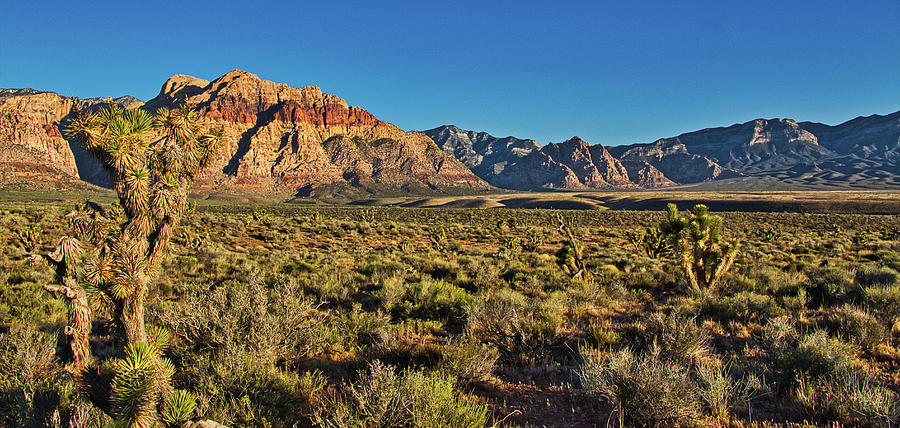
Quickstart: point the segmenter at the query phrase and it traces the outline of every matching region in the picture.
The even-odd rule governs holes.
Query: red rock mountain
[[[50,188],[63,188],[82,187],[86,184],[79,178],[85,178],[85,172],[100,170],[99,162],[94,161],[76,144],[72,144],[64,138],[62,124],[76,103],[81,109],[90,109],[109,100],[102,99],[83,100],[61,96],[55,93],[37,91],[30,89],[0,89],[0,184],[25,187]],[[140,101],[130,97],[122,97],[113,101],[132,106],[141,106]]]
[[[255,188],[274,191],[297,190],[303,195],[324,195],[359,191],[378,192],[395,190],[406,192],[471,192],[491,188],[488,184],[476,176],[456,159],[445,153],[427,136],[406,132],[394,125],[381,121],[360,107],[350,106],[340,97],[322,92],[316,85],[297,88],[264,80],[243,70],[234,70],[211,82],[183,75],[175,75],[165,83],[157,97],[147,102],[144,108],[175,107],[183,103],[195,105],[211,126],[224,128],[227,142],[222,155],[200,184],[207,187]]]
[[[28,93],[20,95],[0,97],[0,170],[4,176],[4,182],[37,179],[48,181],[70,181],[77,180],[78,174],[74,156],[67,142],[60,132],[58,124],[70,111],[73,101],[53,93]]]

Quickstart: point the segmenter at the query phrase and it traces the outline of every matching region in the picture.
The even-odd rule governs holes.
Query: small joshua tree
[[[577,238],[561,215],[557,213],[558,230],[564,237],[561,248],[556,252],[557,264],[565,273],[575,279],[582,279],[586,281],[592,280],[592,275],[585,263],[583,253],[583,245]]]
[[[722,217],[709,214],[707,206],[700,204],[696,205],[687,217],[680,214],[675,204],[670,203],[667,207],[667,219],[659,225],[659,230],[667,236],[675,254],[690,284],[692,292],[699,295],[702,291],[713,287],[732,266],[738,253],[739,246],[735,243],[725,243],[721,235],[722,229]]]
[[[645,256],[661,259],[671,254],[672,247],[666,235],[660,231],[659,227],[654,228],[647,228],[644,233],[633,232],[628,234],[630,242]]]
[[[158,426],[161,421],[171,425],[183,422],[193,412],[192,399],[187,392],[171,390],[170,380],[175,368],[161,355],[168,342],[168,331],[145,327],[144,300],[163,259],[170,254],[170,242],[185,210],[188,192],[198,174],[208,166],[221,143],[222,131],[204,129],[203,118],[188,106],[173,110],[161,109],[153,116],[140,109],[125,110],[111,103],[94,114],[84,114],[75,108],[67,132],[98,158],[108,171],[120,204],[108,212],[91,202],[67,215],[73,234],[60,239],[55,250],[43,257],[55,268],[59,284],[44,286],[47,290],[61,295],[68,301],[68,324],[65,329],[67,369],[95,404],[115,418],[119,425],[135,427]],[[121,358],[95,363],[88,340],[94,315],[108,313],[112,330],[117,333]],[[159,133],[164,137],[151,146],[148,138]]]

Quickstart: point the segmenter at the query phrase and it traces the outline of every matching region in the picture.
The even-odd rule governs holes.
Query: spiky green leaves
[[[81,251],[81,244],[79,240],[75,238],[66,236],[60,238],[54,252],[50,254],[50,257],[57,262],[74,263],[78,255]]]
[[[163,422],[169,426],[179,426],[190,420],[196,408],[196,397],[190,392],[182,390],[175,390],[166,403],[164,408],[160,416]]]
[[[114,360],[110,365],[112,374],[110,399],[117,423],[132,427],[155,427],[158,419],[156,406],[160,396],[174,372],[174,368],[170,361],[162,357],[159,348],[154,345],[144,342],[126,345],[124,358]]]
[[[680,260],[681,266],[690,284],[692,291],[697,294],[708,288],[714,287],[718,281],[731,267],[738,253],[739,247],[737,243],[724,243],[721,235],[722,229],[722,217],[715,215],[711,215],[705,205],[699,204],[694,207],[689,216],[684,216],[679,213],[675,204],[668,204],[666,221],[659,225],[659,230],[666,235],[675,253]]]

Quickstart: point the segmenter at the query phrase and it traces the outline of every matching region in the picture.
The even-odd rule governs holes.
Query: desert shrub
[[[211,350],[225,353],[238,352],[251,352],[261,360],[273,362],[286,356],[306,356],[318,347],[317,332],[322,320],[315,306],[303,295],[293,281],[277,281],[269,290],[253,275],[247,283],[231,281],[209,288],[201,286],[186,291],[179,302],[166,302],[152,313],[158,322],[168,327],[197,350]]]
[[[784,311],[772,296],[757,293],[750,291],[745,291],[733,295],[716,298],[707,296],[701,304],[701,314],[721,322],[735,321],[748,322],[764,322],[772,318],[782,315]]]
[[[855,283],[855,271],[846,268],[829,267],[815,269],[808,274],[810,281],[806,289],[810,299],[811,307],[816,308],[820,306],[852,301],[859,297],[861,289]]]
[[[205,418],[211,418],[230,426],[264,426],[287,427],[301,420],[302,416],[298,413],[308,397],[301,377],[295,373],[275,366],[248,353],[180,353],[180,371],[175,383],[190,384],[205,405],[200,414]]]
[[[370,364],[367,371],[360,373],[359,381],[347,387],[343,394],[331,399],[315,414],[316,423],[324,427],[344,428],[353,427],[471,427],[487,426],[489,415],[486,407],[474,403],[469,399],[458,394],[454,389],[454,380],[451,376],[407,370],[399,374],[395,373],[394,368],[376,361]]]
[[[851,343],[859,346],[864,349],[870,350],[876,348],[874,347],[883,342],[886,337],[885,327],[872,315],[866,311],[850,305],[845,305],[832,311],[826,321],[831,330],[835,332]]]
[[[170,329],[183,340],[171,350],[180,365],[179,375],[175,377],[176,384],[190,385],[209,405],[205,416],[240,425],[288,425],[298,420],[296,402],[303,402],[300,377],[283,367],[317,351],[328,337],[324,334],[323,319],[316,308],[300,291],[293,281],[276,281],[271,289],[266,287],[252,275],[247,283],[228,281],[212,288],[198,287],[186,290],[179,302],[166,302],[152,313],[156,321]]]
[[[470,298],[469,294],[462,288],[447,282],[426,278],[420,281],[406,285],[404,292],[399,297],[398,301],[391,309],[392,314],[398,319],[415,318],[437,320],[463,320],[465,307]]]
[[[695,423],[700,416],[700,406],[696,385],[692,382],[689,372],[681,366],[663,361],[655,354],[637,356],[631,350],[626,348],[605,358],[587,357],[577,373],[585,390],[609,401],[619,414],[620,418],[634,425],[689,425]]]
[[[682,364],[695,364],[710,354],[709,336],[703,328],[698,326],[695,319],[676,313],[671,313],[667,315],[658,312],[649,316],[644,322],[645,328],[642,337],[642,341],[647,351],[658,354],[660,358]]]
[[[533,300],[526,299],[523,295],[507,289],[479,294],[472,299],[466,309],[467,319],[466,331],[469,336],[485,343],[489,343],[497,348],[503,357],[509,360],[528,361],[546,360],[550,357],[549,349],[556,341],[556,333],[561,323],[561,313],[553,311],[559,306],[545,308]]]
[[[783,383],[792,384],[804,378],[813,379],[829,376],[841,369],[854,363],[855,351],[854,347],[843,342],[839,339],[830,337],[825,330],[818,330],[812,333],[797,338],[796,333],[790,331],[780,334],[770,333],[771,341],[768,346],[775,369],[781,374]]]
[[[843,367],[831,376],[819,379],[801,381],[794,393],[795,400],[806,417],[825,422],[837,422],[857,426],[892,426],[900,422],[900,402],[895,394],[889,390],[878,385],[874,378],[863,370],[847,367]]]
[[[602,348],[609,347],[616,344],[621,340],[621,336],[619,333],[612,329],[612,323],[609,319],[606,318],[602,319],[598,319],[590,320],[584,328],[585,336],[589,344],[597,348]]]
[[[730,411],[736,411],[747,405],[752,401],[770,392],[768,387],[759,376],[751,373],[743,373],[728,366],[722,367],[716,364],[704,363],[694,367],[693,374],[703,406],[710,415],[719,418],[725,418]]]
[[[701,364],[696,367],[694,372],[698,387],[699,396],[705,409],[713,416],[719,418],[725,417],[728,413],[732,401],[734,400],[736,387],[735,384],[727,372],[716,366],[709,364]]]
[[[372,283],[379,284],[390,278],[397,277],[403,277],[407,270],[407,266],[402,263],[394,261],[386,261],[382,258],[376,258],[357,270],[358,272],[365,277]]]
[[[792,273],[786,270],[771,266],[766,265],[753,270],[749,277],[754,279],[756,283],[755,291],[778,296],[796,294],[803,281],[803,275],[796,273]]]
[[[468,341],[458,341],[443,347],[441,351],[442,357],[441,366],[462,384],[487,380],[491,378],[499,356],[498,351],[489,345],[476,343]]]
[[[355,303],[352,307],[351,311],[345,316],[333,317],[329,319],[331,327],[336,334],[336,340],[343,342],[344,349],[357,349],[364,346],[376,344],[382,342],[386,339],[386,333],[390,320],[389,316],[385,313],[373,311],[373,312],[364,311],[359,303]]]
[[[876,286],[886,286],[895,284],[897,281],[898,273],[892,269],[888,268],[872,268],[870,267],[856,271],[855,276],[855,280],[857,284],[863,287]]]
[[[16,267],[0,272],[0,302],[0,324],[17,323],[37,325],[45,323],[55,323],[65,321],[66,307],[65,302],[55,299],[43,292],[40,284],[46,284],[48,280],[42,280],[35,278],[36,274],[28,274],[23,268]]]
[[[399,304],[399,302],[406,290],[406,284],[403,277],[395,275],[381,280],[379,284],[382,287],[373,293],[379,301],[382,309],[389,312],[395,305]]]
[[[319,302],[332,304],[337,303],[346,303],[357,289],[359,285],[359,281],[363,279],[359,274],[351,271],[345,267],[332,265],[321,269],[315,274],[307,278],[301,278],[300,283],[305,292],[316,297]]]
[[[875,313],[884,318],[884,322],[890,322],[900,314],[900,284],[894,284],[892,285],[875,285],[869,286],[864,289],[865,301]]]
[[[60,407],[65,407],[64,401],[70,398],[60,391],[62,385],[56,382],[62,373],[62,366],[58,363],[54,354],[55,340],[52,336],[40,332],[30,326],[15,327],[8,332],[0,334],[0,422],[5,426],[14,427],[37,426],[49,426],[51,416]]]
[[[460,260],[461,264],[467,277],[470,279],[473,288],[480,291],[500,288],[506,285],[505,281],[500,277],[501,271],[497,263],[490,259],[486,259],[482,257],[473,257]]]

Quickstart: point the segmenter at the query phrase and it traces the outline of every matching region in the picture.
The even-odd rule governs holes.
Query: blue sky
[[[314,1],[202,2],[41,2],[4,1],[0,6],[0,87],[29,87],[82,97],[133,95],[145,100],[153,98],[170,74],[187,74],[211,80],[237,67],[266,79],[298,86],[315,84],[405,129],[426,129],[444,124],[553,143],[578,135],[590,142],[612,145],[649,141],[707,127],[724,126],[757,118],[785,117],[836,124],[860,115],[884,114],[900,110],[900,1],[740,1],[722,0],[646,1],[547,1],[364,2]]]

